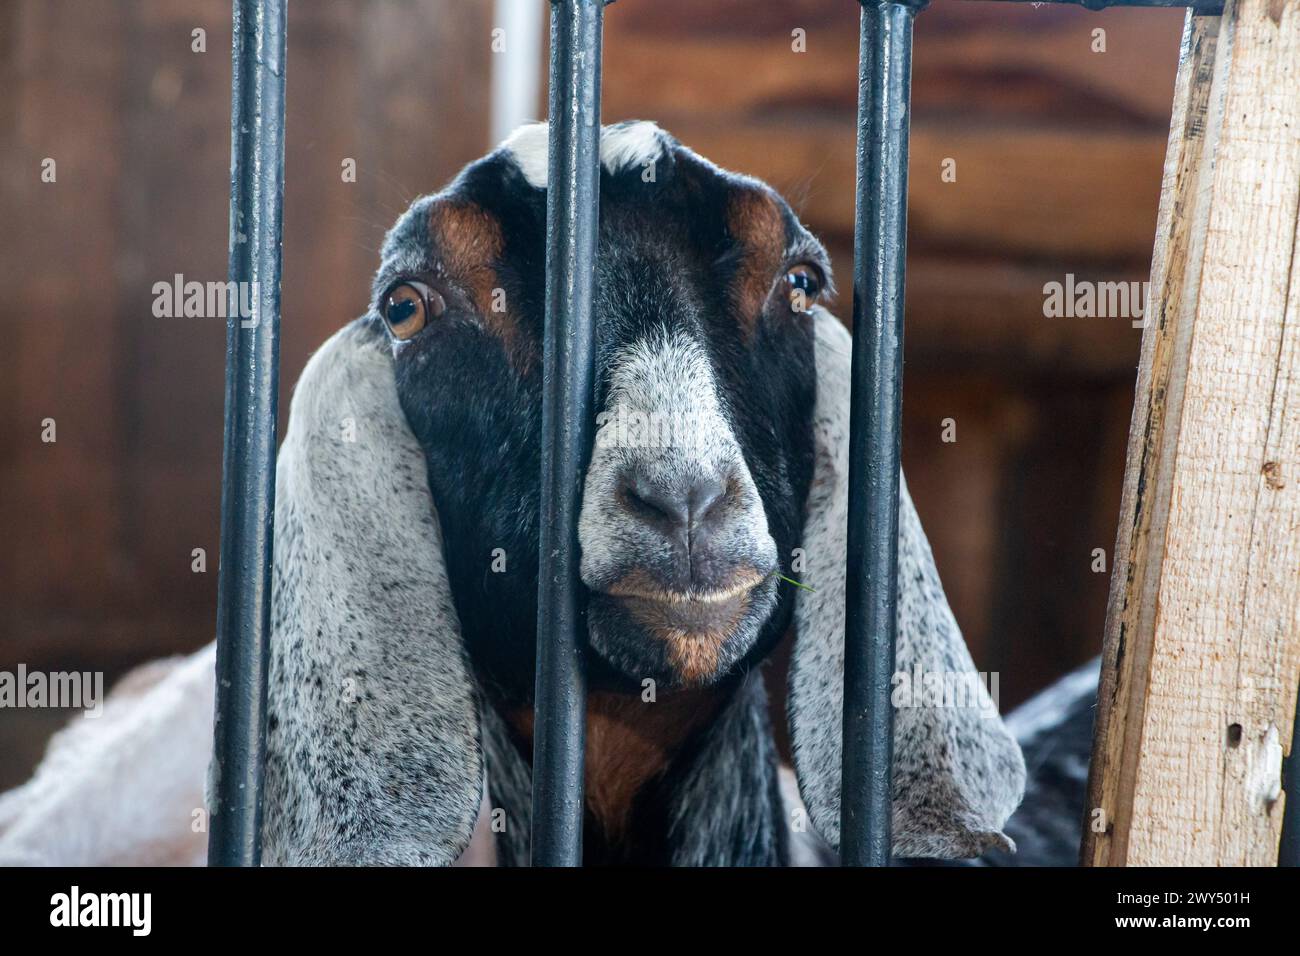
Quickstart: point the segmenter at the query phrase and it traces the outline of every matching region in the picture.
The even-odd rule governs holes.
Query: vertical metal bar
[[[258,865],[261,847],[261,795],[265,744],[266,668],[270,618],[279,346],[286,0],[233,0],[231,213],[229,243],[229,275],[232,285],[228,306],[220,568],[218,577],[217,668],[213,798],[208,857],[210,866]],[[240,289],[246,282],[253,315],[239,315]]]
[[[852,374],[841,815],[841,859],[849,866],[887,866],[891,852],[891,773],[893,718],[890,695],[895,649],[902,353],[906,232],[906,206],[912,27],[914,15],[925,2],[862,2],[860,34]]]
[[[545,328],[543,383],[541,507],[532,816],[532,864],[540,866],[578,866],[582,860],[583,774],[586,687],[583,661],[586,633],[586,610],[580,581],[577,527],[583,476],[592,441],[594,361],[593,299],[599,199],[600,86],[603,0],[553,0],[551,26]]]

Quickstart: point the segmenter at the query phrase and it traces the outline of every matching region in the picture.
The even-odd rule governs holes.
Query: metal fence
[[[847,581],[841,853],[844,865],[886,866],[889,862],[892,738],[891,679],[894,667],[906,208],[912,24],[927,0],[862,0],[860,28]],[[228,331],[218,628],[215,802],[208,859],[212,865],[256,865],[259,860],[276,439],[286,0],[234,0],[230,280],[258,283],[257,322],[246,329],[232,308]],[[583,472],[592,434],[593,334],[592,300],[598,219],[601,45],[605,0],[551,0],[550,86],[542,478],[532,850],[534,865],[576,866],[582,859],[585,681],[582,663],[585,623],[578,569],[577,521]],[[1207,15],[1221,12],[1222,0],[1055,0],[1097,9],[1113,6],[1189,7]],[[1300,854],[1293,827],[1283,843],[1285,861]]]
[[[229,273],[233,291],[255,281],[254,323],[241,322],[236,301],[228,311],[222,498],[221,556],[218,583],[216,712],[214,766],[220,770],[212,783],[212,798],[218,810],[211,818],[209,857],[210,865],[256,865],[260,859],[261,795],[264,763],[277,424],[286,47],[286,0],[234,0],[233,11],[231,220],[229,242]]]

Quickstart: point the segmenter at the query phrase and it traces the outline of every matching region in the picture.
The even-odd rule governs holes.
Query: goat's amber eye
[[[821,280],[818,273],[811,265],[797,265],[785,274],[785,283],[791,307],[795,312],[805,312],[814,303],[821,291]]]
[[[394,337],[400,340],[408,340],[420,332],[430,319],[440,317],[446,310],[445,300],[439,293],[423,284],[408,281],[396,284],[385,294],[382,306],[384,320]]]

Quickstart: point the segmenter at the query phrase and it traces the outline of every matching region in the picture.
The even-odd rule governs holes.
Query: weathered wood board
[[[1230,0],[1222,18],[1189,17],[1177,84],[1152,271],[1152,306],[1144,335],[1108,612],[1083,861],[1095,865],[1270,865],[1275,862],[1285,797],[1280,788],[1282,755],[1290,749],[1300,665],[1300,242],[1300,0]]]

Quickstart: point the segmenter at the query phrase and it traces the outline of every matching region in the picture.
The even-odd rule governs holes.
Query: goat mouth
[[[748,590],[731,597],[716,599],[696,599],[684,598],[665,601],[637,596],[625,596],[617,599],[630,613],[635,620],[656,636],[671,641],[694,639],[722,641],[738,624],[749,607]]]
[[[766,578],[755,570],[747,569],[736,574],[724,587],[700,591],[672,591],[649,585],[641,575],[632,575],[616,583],[604,593],[626,609],[635,620],[654,635],[671,643],[692,639],[719,644],[737,627],[750,608],[752,591]]]
[[[622,674],[643,680],[647,675],[674,688],[708,685],[721,677],[748,650],[775,603],[774,579],[749,565],[731,573],[720,586],[705,590],[667,590],[644,570],[633,570],[608,587],[591,591],[591,637],[593,649]]]

